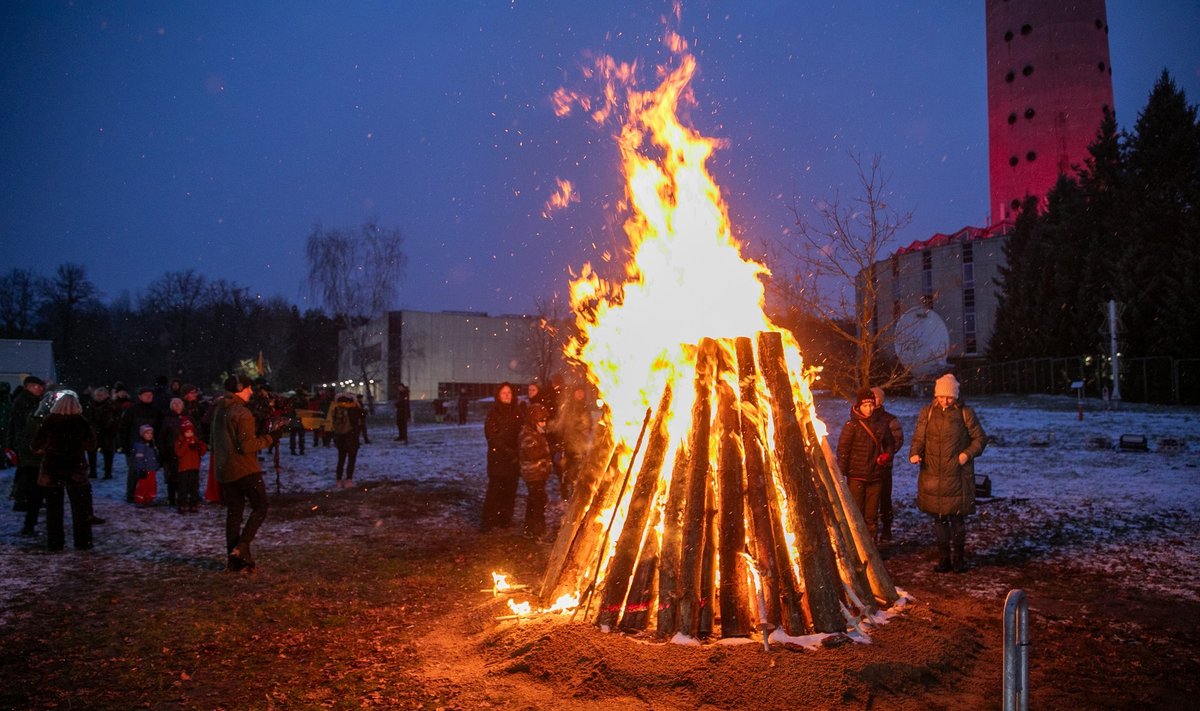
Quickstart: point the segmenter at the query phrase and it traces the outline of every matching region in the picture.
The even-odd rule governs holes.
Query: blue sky
[[[330,228],[355,227],[371,216],[404,232],[409,260],[397,308],[530,312],[536,299],[565,289],[569,271],[623,244],[612,203],[623,191],[610,132],[577,117],[556,118],[548,98],[559,86],[582,87],[581,70],[597,52],[650,65],[662,60],[662,2],[413,1],[336,3],[6,2],[0,10],[0,141],[0,271],[18,267],[48,273],[62,261],[82,262],[107,298],[134,295],[164,272],[191,268],[306,306],[304,241],[316,221]],[[710,163],[729,203],[736,233],[753,248],[787,230],[793,193],[802,201],[855,193],[856,180],[849,154],[882,155],[896,206],[914,213],[898,244],[988,221],[984,2],[928,2],[685,2],[680,29],[699,59],[695,107],[687,117],[701,131],[727,142]],[[1200,98],[1200,3],[1109,0],[1110,47],[1118,122],[1130,127],[1162,69],[1167,68],[1194,105]],[[576,181],[582,202],[545,219],[541,209],[559,177]]]

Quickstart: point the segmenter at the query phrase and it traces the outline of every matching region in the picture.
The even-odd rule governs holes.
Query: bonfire
[[[843,632],[896,602],[898,595],[837,468],[812,401],[813,369],[807,369],[792,333],[773,324],[764,311],[765,266],[745,257],[732,233],[727,207],[706,163],[719,143],[680,122],[679,107],[695,101],[690,88],[697,62],[678,33],[666,31],[673,67],[660,68],[661,84],[645,92],[637,87],[638,67],[603,58],[587,74],[603,83],[600,100],[561,90],[555,96],[560,116],[581,107],[597,122],[620,121],[618,141],[625,179],[629,257],[622,280],[605,280],[585,265],[570,294],[581,335],[569,345],[568,358],[583,365],[606,405],[587,461],[579,474],[539,590],[543,601],[571,599],[573,612],[607,630],[645,631],[681,641],[718,636],[722,638]]]

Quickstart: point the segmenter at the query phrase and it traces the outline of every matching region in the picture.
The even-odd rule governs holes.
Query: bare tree
[[[42,296],[42,308],[51,337],[56,341],[58,360],[66,366],[63,375],[69,379],[79,375],[77,358],[83,351],[77,342],[77,326],[85,314],[96,310],[100,305],[98,288],[87,276],[85,266],[72,263],[64,263],[58,266],[52,279],[40,280]]]
[[[885,309],[886,316],[879,314],[880,295],[874,269],[890,248],[898,231],[911,223],[912,213],[899,211],[888,203],[887,177],[881,167],[881,158],[877,155],[866,165],[860,156],[854,156],[861,193],[844,202],[838,194],[830,201],[814,201],[811,219],[794,198],[791,208],[796,222],[787,237],[775,245],[773,290],[779,299],[802,318],[817,319],[837,338],[853,348],[853,362],[842,362],[834,355],[831,365],[840,372],[827,375],[835,390],[845,392],[874,384],[886,387],[907,379],[908,368],[891,355],[898,318]]]
[[[366,389],[368,407],[373,413],[374,397],[368,365],[373,361],[370,348],[371,336],[363,326],[386,313],[393,306],[406,262],[406,256],[402,249],[403,237],[399,229],[383,229],[373,219],[363,224],[357,233],[346,230],[325,230],[317,223],[307,239],[306,252],[309,268],[307,281],[310,288],[346,332],[351,344],[353,362]]]
[[[4,325],[4,337],[9,338],[27,338],[34,335],[35,317],[38,312],[43,291],[41,287],[42,279],[30,270],[15,268],[0,278],[0,320]]]
[[[195,367],[196,330],[199,313],[206,306],[210,294],[207,280],[193,269],[169,272],[149,284],[141,300],[141,312],[158,320],[169,360],[168,371],[177,374]]]
[[[538,380],[543,383],[548,383],[555,370],[562,362],[562,355],[573,325],[573,318],[569,308],[559,294],[555,293],[548,297],[539,297],[534,299],[534,307],[539,320],[536,328],[530,331],[526,344],[527,355],[533,365]]]

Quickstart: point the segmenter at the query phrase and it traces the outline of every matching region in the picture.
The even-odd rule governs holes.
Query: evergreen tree
[[[1038,306],[1034,285],[1038,283],[1040,274],[1044,272],[1040,248],[1042,228],[1038,212],[1038,198],[1028,195],[1017,212],[1013,228],[1004,245],[1005,265],[1000,268],[1000,276],[996,283],[1000,291],[993,334],[989,344],[989,357],[996,361],[1010,360],[1041,353],[1041,338],[1043,334],[1036,321]]]
[[[1200,353],[1200,317],[1195,306],[1200,300],[1200,240],[1200,133],[1196,112],[1165,70],[1154,87],[1127,143],[1130,199],[1126,215],[1129,222],[1129,239],[1125,239],[1119,278],[1120,299],[1125,305],[1124,326],[1129,353],[1136,355],[1194,356]]]
[[[1078,337],[1083,345],[1082,353],[1106,350],[1098,345],[1106,342],[1107,324],[1107,302],[1117,297],[1118,261],[1122,253],[1122,240],[1128,229],[1122,219],[1123,205],[1127,202],[1125,172],[1120,135],[1113,112],[1106,107],[1097,137],[1088,148],[1089,157],[1079,171],[1078,181],[1087,207],[1081,217],[1080,232],[1086,236],[1087,246],[1080,256],[1084,267],[1078,286]]]

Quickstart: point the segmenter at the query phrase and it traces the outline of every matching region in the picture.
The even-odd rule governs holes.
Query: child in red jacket
[[[196,435],[194,425],[187,416],[181,416],[180,433],[174,444],[174,449],[178,462],[179,478],[178,513],[194,513],[198,510],[199,494],[199,471],[202,457],[206,452],[207,448],[204,442]]]

